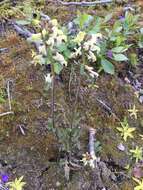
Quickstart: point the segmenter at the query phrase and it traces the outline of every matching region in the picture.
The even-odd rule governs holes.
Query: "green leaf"
[[[75,24],[78,24],[81,30],[82,29],[85,27],[85,25],[89,25],[92,20],[93,20],[93,17],[90,15],[85,13],[83,14],[79,12],[78,15],[78,17],[74,20]]]
[[[135,53],[131,53],[130,55],[130,59],[131,63],[133,66],[137,65],[137,55]]]
[[[117,33],[121,32],[122,28],[121,23],[118,21],[116,21],[113,26],[113,32]]]
[[[15,22],[19,25],[29,25],[31,22],[32,21],[26,20],[18,20]]]
[[[112,63],[105,59],[102,59],[101,62],[101,64],[105,72],[110,74],[114,74],[115,72],[114,65]]]
[[[5,100],[1,95],[0,97],[0,104],[4,103],[5,101]]]
[[[41,37],[41,33],[36,33],[38,34],[32,34],[31,37],[30,36],[27,40],[31,42],[41,42],[42,41]]]
[[[117,53],[121,53],[126,51],[128,49],[122,46],[119,46],[114,48],[113,47],[112,52]]]
[[[63,66],[61,64],[56,62],[55,64],[54,62],[54,71],[56,74],[60,74],[61,70],[62,72]]]
[[[109,14],[105,17],[104,22],[106,23],[107,22],[112,18],[113,14],[111,14],[113,13]]]
[[[123,54],[113,54],[114,60],[117,61],[127,61],[129,59]]]
[[[88,34],[95,34],[99,32],[100,32],[101,24],[101,18],[99,17],[97,17],[95,21],[95,23],[94,27],[92,27],[90,31],[89,30]]]
[[[57,47],[59,51],[59,52],[63,52],[63,51],[67,50],[67,47],[65,43],[61,43],[63,44],[58,45],[58,47]]]

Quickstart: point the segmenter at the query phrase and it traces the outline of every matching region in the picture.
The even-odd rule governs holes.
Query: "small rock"
[[[56,183],[56,187],[59,187],[61,184],[58,180]]]
[[[143,176],[143,169],[141,164],[138,164],[134,167],[132,173],[133,171],[133,176],[136,178],[142,178]]]
[[[121,151],[125,151],[125,147],[121,142],[118,146],[117,144],[117,148]]]
[[[139,97],[139,102],[142,103],[143,103],[143,95]]]

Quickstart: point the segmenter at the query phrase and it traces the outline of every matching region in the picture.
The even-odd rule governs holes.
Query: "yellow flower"
[[[33,49],[31,52],[32,59],[33,58],[37,55],[35,51]]]
[[[83,40],[84,40],[86,33],[81,31],[77,34],[77,35],[75,39],[73,41],[79,45],[80,45]]]
[[[137,183],[139,184],[133,189],[136,190],[143,190],[143,179],[139,180],[139,179],[133,177],[133,180]]]
[[[58,26],[58,22],[57,19],[53,19],[49,22],[54,26]]]
[[[43,57],[43,56],[39,54],[37,55],[33,58],[33,61],[35,65],[39,64],[42,65]]]
[[[129,151],[132,153],[133,158],[137,159],[136,160],[137,163],[138,161],[143,159],[142,155],[143,151],[142,153],[142,148],[139,148],[137,145],[136,148]]]
[[[45,37],[48,33],[49,32],[45,29],[42,30],[42,35]]]
[[[29,41],[36,42],[42,41],[41,37],[41,33],[36,33],[38,34],[32,34],[31,37],[28,38]]]
[[[38,26],[40,24],[40,20],[36,19],[33,19],[32,22],[33,25]]]
[[[21,176],[18,180],[17,178],[13,181],[6,184],[10,187],[10,190],[23,190],[23,186],[24,187],[26,183],[24,182],[22,182],[23,176]]]
[[[135,104],[132,109],[128,109],[128,113],[129,112],[131,117],[134,116],[136,120],[137,118],[137,112],[140,111],[136,109]]]
[[[124,141],[128,141],[127,140],[128,137],[133,138],[134,138],[132,133],[137,129],[129,127],[129,125],[126,119],[126,117],[122,123],[121,121],[121,126],[123,127],[117,127],[117,129],[121,134],[122,138],[123,136]]]

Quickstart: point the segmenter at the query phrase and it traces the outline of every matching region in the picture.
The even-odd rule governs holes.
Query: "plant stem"
[[[55,76],[54,65],[54,61],[52,55],[52,53],[50,49],[47,44],[42,32],[41,30],[41,33],[43,41],[46,51],[46,57],[49,58],[51,67],[52,81],[52,91],[51,96],[52,106],[51,110],[52,114],[52,127],[55,128],[55,114],[54,112],[55,108],[54,110],[55,100]]]
[[[51,66],[52,76],[52,125],[54,129],[55,127],[55,114],[54,112],[55,108],[54,110],[55,100],[55,79],[54,66],[52,62]]]

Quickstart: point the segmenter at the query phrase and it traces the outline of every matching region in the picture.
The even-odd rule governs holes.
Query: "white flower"
[[[90,51],[88,50],[93,51],[97,51],[99,53],[100,52],[100,48],[98,47],[94,41],[90,40],[88,40],[88,41],[84,43],[83,47],[85,50],[86,51]]]
[[[102,38],[102,34],[100,33],[96,33],[98,34],[91,34],[91,39],[96,43],[98,39],[101,39]]]
[[[97,51],[98,54],[100,51],[100,49],[97,45],[97,40],[103,36],[99,33],[96,34],[91,34],[91,38],[87,41],[84,43],[83,47],[85,50],[86,51],[90,51],[88,50],[93,51]]]
[[[85,65],[85,69],[89,72],[90,76],[94,78],[94,77],[98,77],[99,75],[97,72],[93,71],[93,67],[88,67],[90,66]]]
[[[63,55],[57,52],[55,56],[52,57],[57,61],[61,63],[61,65],[63,65],[67,66],[67,62],[64,58]]]
[[[63,31],[59,29],[55,26],[51,29],[53,30],[53,34],[52,32],[47,42],[47,44],[53,47],[54,45],[57,46],[55,45],[60,45],[63,41],[66,42],[67,41],[67,37],[68,36],[64,35]]]
[[[41,55],[46,55],[46,49],[44,45],[40,46],[39,47],[39,53],[43,54]]]
[[[43,60],[43,56],[39,54],[38,54],[34,56],[33,61],[35,65],[38,64],[42,65]]]
[[[46,83],[52,83],[52,78],[50,73],[49,72],[46,76],[45,74],[45,79]]]
[[[96,61],[96,57],[94,53],[91,51],[87,52],[89,53],[87,56],[89,61],[90,59],[93,63],[94,62]]]
[[[71,58],[76,58],[76,57],[81,55],[82,54],[81,49],[81,47],[77,48],[79,49],[75,48],[74,47],[75,52],[71,54]]]
[[[63,34],[58,36],[57,36],[56,40],[57,44],[58,45],[62,43],[64,40],[66,43],[67,39],[67,36]]]
[[[98,54],[100,52],[100,48],[98,46],[94,45],[92,45],[90,49],[92,51],[96,51]]]
[[[95,160],[97,159],[96,156],[91,156],[87,151],[84,155],[83,153],[83,157],[81,161],[85,164],[83,165],[88,165],[88,163],[90,167],[94,168],[95,166]]]
[[[49,37],[49,38],[46,42],[46,44],[52,47],[54,46],[55,42],[54,38],[53,37]]]

